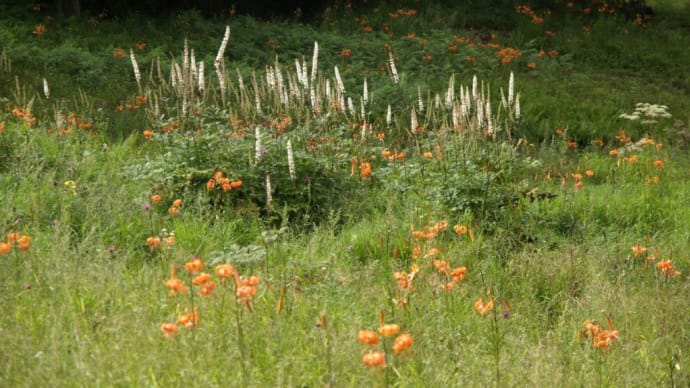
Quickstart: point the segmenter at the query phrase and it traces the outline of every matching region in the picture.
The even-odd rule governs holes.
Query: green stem
[[[497,313],[496,308],[493,311],[492,321],[494,340],[494,346],[495,368],[495,384],[497,387],[500,386],[500,354],[501,340],[499,331]]]
[[[242,308],[236,297],[235,300],[235,311],[238,345],[241,359],[240,362],[242,368],[242,372],[243,386],[247,386],[248,380],[248,374],[246,366],[246,357],[245,350],[243,333],[241,321],[241,314]]]

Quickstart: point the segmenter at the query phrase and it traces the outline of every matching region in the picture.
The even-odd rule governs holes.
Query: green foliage
[[[232,129],[226,123],[203,120],[203,126],[197,131],[178,131],[156,135],[146,146],[153,151],[152,157],[131,166],[125,172],[125,177],[155,185],[162,184],[171,195],[197,199],[213,213],[220,215],[226,212],[234,213],[235,209],[254,209],[278,224],[293,221],[306,225],[318,223],[336,209],[346,208],[350,202],[356,203],[367,192],[357,177],[353,178],[343,172],[349,171],[349,158],[328,139],[303,127],[294,129],[285,135],[274,135],[271,127],[243,127]],[[213,178],[216,171],[234,181],[241,181],[241,188],[234,190],[223,190],[218,180]],[[293,144],[294,176],[290,173],[287,153],[287,140]],[[272,202],[268,204],[266,176],[270,176]],[[260,147],[257,154],[257,139],[254,134],[259,131]],[[214,188],[210,191],[206,184],[213,180]]]
[[[538,23],[506,2],[462,2],[454,9],[409,1],[393,5],[336,3],[311,26],[287,21],[268,23],[245,16],[204,18],[196,11],[180,12],[170,17],[111,19],[87,16],[52,20],[12,7],[0,24],[0,36],[10,43],[0,60],[0,170],[0,307],[7,315],[0,329],[1,386],[68,385],[177,386],[182,381],[193,385],[302,386],[440,386],[456,380],[470,385],[567,386],[681,386],[690,377],[686,304],[689,296],[688,211],[687,96],[679,70],[688,62],[682,21],[655,7],[656,17],[639,26],[616,14],[582,13],[586,2],[528,3],[543,22]],[[393,351],[394,336],[379,339],[379,344],[358,344],[358,330],[379,328],[380,323],[396,323],[415,340],[408,351]],[[222,63],[226,89],[222,90],[213,64],[226,23],[233,31]],[[666,104],[671,117],[632,114],[638,103]],[[386,352],[386,368],[363,366],[362,356],[374,351]],[[143,77],[136,83],[128,48],[132,47]],[[205,82],[201,87],[191,59],[204,62]],[[509,47],[522,53],[504,64],[500,51]],[[237,272],[220,276],[217,265],[230,263]],[[320,48],[314,77],[311,58],[316,40]],[[517,82],[511,99],[506,82],[512,72]],[[399,70],[399,83],[393,81],[389,54]],[[205,272],[213,283],[193,284]],[[31,33],[39,22],[46,25],[43,35]],[[184,320],[196,307],[200,321]],[[50,96],[44,96],[42,78],[49,80]],[[593,326],[611,337],[595,339]],[[307,81],[297,79],[297,66],[305,70]],[[200,269],[185,265],[200,257]],[[337,64],[345,91],[336,83]],[[288,157],[288,141],[292,149],[293,173]],[[493,301],[490,312],[477,307]]]

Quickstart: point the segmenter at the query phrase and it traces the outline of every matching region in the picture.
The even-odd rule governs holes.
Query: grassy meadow
[[[36,5],[0,6],[0,189],[0,310],[0,387],[72,386],[431,386],[690,386],[690,205],[690,51],[690,8],[681,1],[648,1],[646,11],[633,2],[585,1],[459,2],[452,7],[436,2],[335,2],[317,17],[264,20],[231,10],[208,19],[191,10],[151,19],[135,13],[123,19],[106,13],[61,19]]]

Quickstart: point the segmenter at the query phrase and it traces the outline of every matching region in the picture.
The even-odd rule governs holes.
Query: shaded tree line
[[[233,10],[238,13],[251,15],[259,17],[289,17],[298,16],[311,17],[324,10],[329,2],[328,0],[237,0],[233,1],[223,0],[118,0],[105,1],[93,0],[47,0],[42,2],[33,2],[60,16],[78,16],[83,13],[98,14],[105,12],[110,16],[119,17],[132,13],[155,16],[173,13],[182,10],[194,9],[199,11],[205,16],[211,17],[221,15],[226,15]]]

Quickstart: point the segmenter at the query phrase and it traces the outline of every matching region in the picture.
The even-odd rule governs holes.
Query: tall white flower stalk
[[[472,98],[475,99],[477,98],[478,90],[478,82],[477,77],[478,76],[474,75],[472,81]]]
[[[188,83],[188,77],[190,69],[190,51],[188,45],[188,41],[185,37],[184,42],[183,48],[182,63],[182,73],[184,77],[185,83],[189,84]]]
[[[514,73],[511,71],[509,78],[508,97],[508,106],[512,106],[514,99]]]
[[[294,159],[293,150],[291,140],[287,140],[287,150],[288,166],[290,177],[292,181],[295,181],[296,177],[296,171]]]
[[[48,82],[46,78],[43,78],[43,87],[44,95],[48,100],[50,97],[50,92]]]
[[[423,112],[424,110],[424,105],[421,92],[421,88],[422,87],[418,86],[418,107],[420,112]]]
[[[478,128],[482,128],[484,123],[484,114],[483,105],[480,99],[476,99],[476,114],[477,126]]]
[[[519,92],[516,96],[514,110],[515,119],[519,119],[521,117],[520,104],[520,96]]]
[[[141,89],[141,74],[133,49],[130,49],[130,57],[136,82],[137,82],[138,87],[140,91]]]
[[[314,42],[314,47],[312,59],[312,64],[310,80],[309,88],[310,96],[310,101],[312,108],[313,112],[319,113],[320,109],[320,104],[319,95],[316,89],[316,81],[318,69],[318,53],[319,49],[318,42]]]
[[[345,93],[345,89],[344,84],[341,77],[339,70],[337,66],[334,67],[334,68],[336,83],[340,93],[344,94]]]
[[[190,90],[193,90],[195,81],[198,81],[197,75],[198,76],[197,62],[196,62],[194,49],[191,49],[190,56],[190,60],[189,58],[190,64],[189,74],[190,80]]]
[[[360,101],[360,115],[363,122],[363,126],[366,127],[366,117],[365,102],[363,98],[361,98]]]
[[[306,79],[303,78],[303,75],[302,66],[299,60],[295,58],[295,66],[297,78],[298,83],[304,87],[306,87],[308,83]]]
[[[178,82],[177,76],[174,64],[173,64],[170,69],[170,83],[173,88],[177,88]]]
[[[463,88],[461,88],[461,113],[464,118],[467,118],[469,115],[471,104],[471,98],[469,88],[465,87],[463,93]]]
[[[214,66],[218,79],[220,89],[223,96],[225,95],[226,86],[226,82],[224,72],[224,63],[223,58],[230,36],[230,27],[226,25],[224,36],[218,51],[214,62]]]
[[[266,206],[270,208],[271,207],[273,198],[272,197],[272,188],[271,184],[270,175],[267,174],[265,178],[266,196]]]
[[[204,94],[205,90],[205,81],[204,68],[204,64],[201,60],[198,64],[198,73],[197,77],[198,83],[198,89],[201,94]]]
[[[366,104],[367,104],[369,100],[368,93],[368,89],[367,80],[365,77],[363,84],[363,103]]]
[[[296,70],[299,83],[301,84],[304,89],[308,88],[309,84],[307,64],[305,58],[302,58],[302,62],[301,63],[297,60],[295,60],[296,64]]]
[[[256,112],[260,113],[262,111],[261,100],[261,95],[257,79],[256,78],[256,74],[252,72],[252,85],[254,90],[255,102],[255,106]]]
[[[489,99],[488,98],[485,104],[486,125],[488,134],[493,134],[493,126],[492,117],[491,104]]]
[[[318,60],[318,53],[319,49],[318,42],[314,42],[314,47],[312,61],[311,75],[310,80],[313,88],[316,78],[317,74]]]
[[[416,112],[414,108],[412,108],[411,115],[411,130],[414,132],[416,132],[419,126]]]
[[[255,163],[259,163],[257,162],[261,159],[262,153],[262,146],[260,129],[257,125],[255,128]]]
[[[387,107],[386,119],[386,123],[388,127],[390,127],[392,120],[392,111],[391,106],[389,103]]]
[[[388,66],[389,64],[389,69],[392,79],[393,83],[396,84],[399,82],[399,78],[392,51],[389,50],[389,61]]]
[[[453,104],[455,98],[454,93],[454,89],[455,79],[454,74],[450,76],[448,87],[445,100],[446,107],[450,107],[454,105]]]

